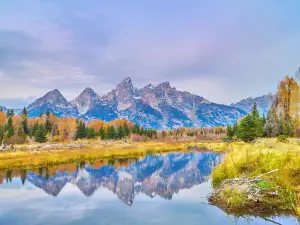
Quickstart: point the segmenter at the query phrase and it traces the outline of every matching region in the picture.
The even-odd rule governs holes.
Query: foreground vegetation
[[[26,149],[26,145],[16,147],[22,147],[21,150],[15,151],[9,151],[0,153],[0,169],[25,168],[34,168],[76,162],[93,162],[99,159],[105,159],[138,157],[153,153],[159,153],[177,151],[183,151],[187,150],[188,144],[182,143],[151,142],[127,143],[122,141],[114,142],[83,141],[83,148],[66,149],[34,150]]]
[[[215,168],[212,175],[213,181],[213,186],[217,189],[223,187],[211,198],[212,202],[229,211],[237,212],[242,211],[248,211],[249,213],[266,212],[268,211],[273,213],[286,211],[287,212],[292,212],[300,216],[300,141],[295,139],[289,139],[289,141],[280,142],[280,139],[260,139],[253,143],[235,142],[223,144],[213,143],[205,145],[210,148],[223,149],[226,151],[223,162]],[[260,194],[259,198],[254,199],[244,191],[245,185],[238,185],[234,184],[228,185],[224,185],[225,180],[236,178],[242,178],[246,179],[253,178],[270,171],[274,171],[273,173],[267,174],[251,186],[262,190],[265,194]]]
[[[285,212],[300,215],[300,140],[295,139],[275,138],[261,138],[254,143],[238,142],[194,142],[196,141],[182,142],[178,141],[166,142],[151,141],[145,142],[117,141],[92,141],[86,140],[82,141],[72,142],[74,144],[82,143],[83,148],[65,149],[37,150],[26,149],[26,145],[15,146],[21,148],[15,152],[8,151],[0,153],[0,169],[11,169],[18,168],[27,169],[38,168],[68,163],[93,162],[104,159],[108,160],[112,160],[120,158],[139,158],[152,153],[195,151],[212,151],[224,153],[224,158],[221,164],[214,168],[212,178],[214,188],[218,191],[212,196],[211,200],[213,204],[217,205],[227,211],[235,213],[248,213],[252,214],[261,213],[280,213]],[[237,178],[245,179],[247,182],[251,181],[251,186],[239,185],[236,183],[230,183],[232,178],[238,180]],[[249,188],[260,189],[259,196],[249,196]],[[265,175],[259,179],[255,179],[257,176],[275,170],[275,172]],[[224,185],[225,181],[230,181],[228,185]]]

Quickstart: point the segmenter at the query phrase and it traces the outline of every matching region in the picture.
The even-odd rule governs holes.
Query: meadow
[[[242,187],[237,185],[223,185],[217,196],[219,198],[212,198],[215,203],[227,210],[238,211],[245,208],[249,210],[257,208],[256,210],[268,210],[272,212],[279,211],[293,212],[299,216],[300,214],[300,141],[295,139],[290,139],[285,143],[279,142],[275,139],[259,139],[254,143],[235,142],[229,143],[210,143],[205,146],[214,149],[222,149],[226,152],[223,159],[222,163],[215,168],[212,175],[213,185],[216,189],[221,187],[222,183],[229,179],[238,180],[254,178],[263,174],[273,171],[272,173],[264,175],[262,180],[254,184],[255,188],[263,190],[266,195],[261,194],[255,202],[244,192]]]

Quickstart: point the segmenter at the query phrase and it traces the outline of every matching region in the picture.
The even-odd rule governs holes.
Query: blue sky
[[[141,87],[149,83],[156,84],[167,80],[179,90],[184,90],[203,96],[211,101],[228,104],[250,96],[257,96],[275,91],[278,81],[287,74],[293,75],[300,63],[300,26],[299,1],[294,0],[258,0],[198,1],[188,0],[184,1],[168,0],[136,1],[60,0],[12,0],[0,2],[0,104],[15,108],[25,106],[31,101],[56,87],[70,100],[75,97],[88,85],[101,95],[113,88],[126,77],[131,77],[135,86]]]

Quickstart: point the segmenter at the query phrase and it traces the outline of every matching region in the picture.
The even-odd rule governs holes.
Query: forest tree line
[[[32,141],[43,143],[48,141],[53,142],[63,142],[72,140],[83,139],[119,140],[120,139],[129,138],[134,141],[144,141],[156,139],[181,138],[183,137],[204,139],[219,139],[226,134],[226,127],[202,128],[178,128],[171,130],[163,130],[159,131],[154,129],[147,129],[139,126],[125,119],[118,119],[110,122],[106,122],[101,120],[92,120],[88,122],[74,118],[66,117],[59,118],[55,115],[48,112],[45,113],[36,118],[29,118],[27,112],[26,108],[24,108],[20,115],[14,115],[13,110],[8,110],[6,113],[0,109],[0,142],[4,141],[5,144],[19,144],[28,143]]]
[[[267,116],[260,117],[256,105],[254,105],[252,112],[242,119],[236,124],[233,126],[227,126],[227,135],[228,139],[236,138],[241,139],[245,141],[252,141],[256,138],[261,137],[276,137],[280,136],[293,137],[300,137],[300,87],[297,78],[300,82],[300,70],[298,70],[295,77],[286,76],[278,85],[277,90],[274,101],[270,108]]]
[[[93,139],[100,138],[103,140],[116,140],[131,136],[143,138],[145,140],[157,138],[157,131],[154,129],[146,129],[126,120],[119,119],[111,122],[106,122],[99,120],[94,120],[87,122],[73,118],[67,117],[59,118],[53,114],[49,113],[43,114],[36,118],[29,118],[25,107],[20,115],[14,115],[13,110],[9,110],[5,113],[4,111],[0,111],[0,141],[10,144],[21,144],[31,140],[41,143],[48,141],[61,142],[79,139]]]

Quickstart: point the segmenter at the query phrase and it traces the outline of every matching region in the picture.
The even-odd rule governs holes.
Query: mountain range
[[[38,117],[42,113],[48,111],[55,114],[60,117],[66,116],[75,117],[88,121],[94,119],[109,121],[119,118],[125,118],[146,128],[167,129],[181,127],[210,127],[232,125],[240,118],[246,115],[250,111],[255,101],[261,114],[266,114],[273,100],[273,96],[264,96],[256,98],[249,98],[234,104],[226,105],[214,103],[200,96],[184,91],[178,91],[175,87],[171,87],[169,82],[164,82],[156,86],[149,84],[142,88],[138,88],[134,87],[130,78],[126,78],[111,91],[105,95],[101,96],[96,93],[93,89],[87,88],[77,97],[71,101],[67,101],[65,97],[56,89],[49,92],[29,105],[27,109],[29,117]]]
[[[270,107],[275,100],[275,96],[271,94],[267,94],[269,95],[264,95],[259,97],[253,98],[250,97],[246,99],[244,99],[236,103],[232,104],[231,105],[231,106],[239,108],[248,113],[252,111],[253,105],[256,103],[258,110],[261,116],[265,115],[266,117],[270,108]]]
[[[116,195],[123,202],[128,205],[132,205],[136,195],[143,194],[152,198],[158,195],[159,196],[166,199],[172,199],[173,195],[183,189],[187,189],[205,182],[210,175],[212,168],[220,162],[222,156],[216,153],[202,152],[204,153],[175,153],[160,155],[149,155],[142,159],[126,167],[115,168],[113,165],[107,165],[97,168],[93,168],[88,164],[81,168],[73,172],[61,171],[58,170],[54,175],[48,177],[29,172],[25,179],[37,187],[42,189],[51,196],[58,196],[67,183],[75,185],[85,196],[90,197],[100,188],[106,188]]]

